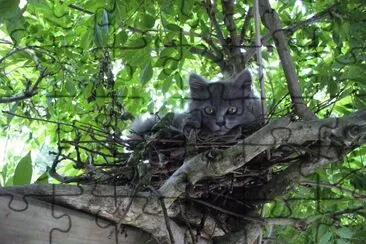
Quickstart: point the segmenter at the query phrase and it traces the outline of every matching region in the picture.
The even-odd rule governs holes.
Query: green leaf
[[[18,103],[14,103],[11,108],[10,111],[11,113],[15,113],[16,110],[18,106]],[[10,123],[12,120],[14,116],[13,114],[8,114],[7,117],[7,124],[11,124]]]
[[[14,15],[18,15],[19,8],[18,7],[20,0],[0,0],[0,18],[4,18],[4,19],[12,17],[14,17]]]
[[[103,29],[103,35],[106,36],[108,35],[109,31],[109,15],[107,10],[105,9],[103,9],[103,13],[101,19],[101,25]]]
[[[167,18],[161,17],[161,21],[163,26],[164,27],[169,30],[174,31],[179,31],[177,32],[181,31],[181,27],[179,27],[178,25],[171,23],[170,23],[165,19]]]
[[[173,31],[177,31],[177,32],[181,31],[181,27],[179,27],[179,26],[175,24],[170,23],[166,25],[166,28],[169,30]]]
[[[184,86],[183,84],[183,80],[179,73],[177,72],[174,77],[175,79],[175,81],[178,87],[183,90]]]
[[[142,85],[144,85],[151,79],[153,74],[153,70],[152,67],[151,62],[148,62],[145,66],[140,76],[140,80]]]
[[[351,176],[350,183],[357,189],[362,190],[366,190],[366,175],[358,172],[356,172]]]
[[[25,24],[24,19],[20,11],[21,10],[17,10],[11,17],[9,16],[5,21],[6,27],[9,34],[11,38],[16,45],[18,45],[23,37],[28,34],[25,29]]]
[[[351,239],[354,233],[354,232],[351,228],[343,227],[344,228],[337,229],[336,232],[339,237],[347,239]]]
[[[32,174],[32,164],[31,153],[30,151],[27,155],[20,160],[16,168],[14,173],[13,184],[16,185],[23,185],[28,184],[31,182]]]
[[[47,172],[45,172],[40,176],[38,178],[34,183],[37,184],[47,184],[49,183],[48,178],[49,180],[49,176]]]
[[[332,238],[332,233],[330,232],[326,232],[324,235],[323,234],[319,240],[319,244],[329,244],[330,242],[331,236]]]
[[[39,9],[46,9],[46,10],[50,9],[50,8],[46,0],[28,0],[28,3],[33,6]]]
[[[144,14],[142,18],[141,23],[142,27],[146,27],[144,28],[150,29],[154,26],[155,22],[154,16],[153,18],[152,16],[148,14]]]
[[[65,86],[68,93],[72,96],[73,96],[77,93],[76,92],[75,86],[72,81],[68,80],[67,79]]]

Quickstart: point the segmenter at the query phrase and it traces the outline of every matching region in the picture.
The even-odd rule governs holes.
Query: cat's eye
[[[237,111],[237,107],[233,106],[232,106],[228,108],[227,113],[231,114],[235,114]]]
[[[215,111],[214,107],[208,106],[210,107],[206,107],[204,110],[207,114],[211,115],[215,113]]]

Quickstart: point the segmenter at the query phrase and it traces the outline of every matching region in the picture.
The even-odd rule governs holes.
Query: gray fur
[[[215,134],[227,134],[232,129],[240,125],[252,125],[257,123],[260,121],[261,113],[261,106],[260,99],[256,96],[252,87],[252,79],[248,70],[244,70],[240,73],[231,79],[211,83],[207,83],[204,79],[198,79],[196,75],[190,76],[189,80],[191,95],[191,99],[189,105],[189,111],[200,111],[202,117],[201,126]],[[206,107],[211,107],[215,110],[215,114],[209,114],[205,112]],[[237,112],[231,114],[227,111],[232,106],[236,108]],[[209,98],[207,99],[207,93]]]
[[[244,70],[240,73],[231,79],[214,82],[210,83],[200,76],[195,74],[191,74],[188,80],[190,88],[190,100],[187,113],[175,114],[171,127],[183,133],[186,126],[207,130],[211,133],[221,135],[226,134],[234,128],[243,125],[253,126],[260,124],[261,112],[261,106],[260,99],[256,96],[252,87],[252,78],[248,70]],[[138,119],[132,123],[132,131],[136,134],[142,135],[150,131],[153,126],[159,121],[156,116],[144,120]],[[230,109],[235,110],[234,114],[229,112]],[[213,113],[206,112],[213,110]]]
[[[151,130],[156,123],[159,122],[159,116],[157,115],[151,115],[146,118],[141,117],[139,117],[134,120],[133,121],[131,125],[131,133],[138,135],[143,135],[151,131]]]

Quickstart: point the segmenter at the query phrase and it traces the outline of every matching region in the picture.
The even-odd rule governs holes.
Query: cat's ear
[[[234,79],[233,81],[233,85],[242,88],[250,88],[252,84],[252,77],[249,71],[250,70],[245,69],[239,73]]]
[[[193,73],[191,73],[188,80],[191,91],[193,89],[203,90],[201,89],[206,89],[208,83],[207,82],[205,79],[198,75]]]
[[[191,75],[190,73],[188,80],[190,89],[191,97],[202,98],[208,95],[208,83],[205,79],[200,76],[196,74],[192,73]]]

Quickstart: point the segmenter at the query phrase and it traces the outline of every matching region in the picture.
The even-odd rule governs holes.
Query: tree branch
[[[243,68],[243,66],[241,61],[240,40],[240,36],[238,36],[235,24],[233,17],[234,11],[234,1],[232,0],[221,0],[223,11],[224,18],[224,22],[230,34],[231,44],[231,48],[228,50],[231,50],[231,62],[234,66],[233,70],[233,74],[239,73]]]
[[[208,49],[203,49],[195,47],[192,47],[189,49],[191,53],[200,55],[207,58],[207,59],[211,60],[215,63],[223,70],[225,67],[225,63],[223,59],[223,57],[219,57],[210,52]]]
[[[295,112],[298,115],[302,118],[308,120],[315,119],[316,117],[307,107],[304,103],[301,90],[297,76],[294,64],[288,48],[287,41],[285,34],[281,31],[278,31],[281,29],[280,22],[278,15],[271,7],[268,0],[260,1],[260,13],[263,24],[268,28],[271,33],[276,45],[278,54],[279,54],[282,65],[285,75],[290,94]]]
[[[39,61],[37,56],[32,51],[28,50],[28,46],[23,48],[15,48],[8,52],[5,56],[0,59],[0,63],[4,61],[7,58],[19,52],[25,52],[30,56],[31,56],[35,65],[39,72],[39,75],[37,79],[33,85],[31,86],[30,80],[26,79],[26,83],[24,91],[21,93],[13,95],[9,97],[6,97],[0,98],[0,103],[10,103],[30,98],[35,95],[37,94],[37,90],[41,81],[48,75],[45,69],[44,69]]]
[[[334,9],[335,9],[340,5],[338,4],[334,4],[328,8],[316,14],[310,18],[305,20],[282,29],[278,30],[279,31],[281,30],[290,34],[302,28],[304,28],[308,25],[312,24],[330,15]],[[247,48],[244,57],[244,63],[248,63],[248,62],[255,54],[255,48],[249,47],[251,48]],[[262,44],[265,45],[270,39],[273,33],[269,33],[264,36],[261,39]]]
[[[250,20],[253,16],[253,8],[251,7],[250,6],[245,17],[245,19],[241,29],[240,36],[240,44],[243,43],[243,42],[245,38],[246,32],[249,26]]]
[[[261,225],[257,223],[247,222],[248,223],[243,223],[243,227],[242,230],[222,237],[219,237],[215,238],[215,244],[228,244],[226,243],[235,244],[241,244],[245,243],[250,244],[255,243],[255,239],[256,240],[263,229],[263,225]]]
[[[366,143],[366,109],[338,119],[334,118],[322,120],[291,122],[287,117],[269,124],[237,144],[226,150],[213,150],[202,153],[185,162],[165,183],[159,190],[159,194],[148,192],[142,192],[134,194],[130,188],[122,186],[115,187],[102,185],[91,186],[53,185],[33,185],[18,187],[0,188],[0,195],[10,192],[22,193],[25,197],[35,197],[71,207],[103,217],[116,223],[128,224],[149,232],[161,241],[169,241],[169,233],[170,231],[176,242],[182,244],[189,227],[181,226],[169,218],[169,231],[165,221],[167,215],[175,216],[177,210],[172,209],[172,203],[186,190],[186,186],[195,184],[199,180],[212,176],[218,176],[226,174],[244,165],[256,156],[269,148],[275,148],[281,145],[301,145],[306,142],[315,141],[320,143],[319,153],[315,155],[316,161],[300,161],[291,165],[281,174],[275,175],[273,179],[259,191],[255,189],[246,199],[254,199],[258,200],[258,196],[273,198],[286,190],[302,176],[306,176],[311,174],[320,167],[328,163],[337,161],[346,153],[356,147]],[[258,222],[248,222],[241,233],[236,233],[227,238],[234,240],[252,239],[262,230],[261,218]],[[214,224],[209,225],[205,223],[207,230],[207,236],[213,237],[223,233],[220,229],[216,234]],[[157,196],[164,197],[166,210],[165,212]],[[345,149],[341,154],[331,145],[337,145]],[[273,220],[264,222],[274,224]],[[200,239],[204,244],[206,239]],[[280,181],[281,177],[286,179]]]
[[[292,189],[293,186],[300,183],[304,178],[316,172],[320,168],[331,163],[337,162],[345,155],[358,146],[366,143],[366,110],[361,110],[349,116],[334,120],[330,123],[323,124],[323,126],[318,127],[314,127],[315,131],[311,132],[309,131],[304,133],[313,133],[314,137],[317,133],[321,144],[317,151],[313,151],[314,155],[309,159],[302,158],[296,162],[292,163],[288,168],[278,174],[274,175],[272,179],[259,189],[254,187],[245,193],[245,198],[251,200],[266,201],[271,200],[277,197],[285,194]],[[336,144],[330,144],[331,137],[334,137],[332,142]],[[316,123],[316,121],[308,122],[309,123]],[[341,147],[343,151],[340,150]]]
[[[221,43],[221,46],[224,47],[226,46],[226,42],[220,27],[217,21],[216,16],[216,10],[211,1],[212,0],[205,0],[205,7],[207,11],[211,24],[214,27],[217,34],[218,38]]]
[[[107,219],[118,224],[123,216],[123,224],[134,226],[150,233],[162,243],[170,243],[169,236],[162,212],[161,206],[155,194],[143,193],[139,193],[131,198],[131,194],[134,190],[122,186],[116,187],[104,185],[86,185],[82,186],[66,185],[31,185],[14,187],[0,188],[0,196],[7,195],[11,195],[15,193],[23,195],[24,201],[27,202],[27,198],[31,197],[50,202],[89,213],[99,217]],[[170,227],[176,243],[185,243],[185,238],[186,228],[177,225],[174,221],[170,219]],[[208,241],[198,236],[199,243],[208,243]],[[147,210],[147,206],[154,206],[152,213]],[[133,200],[131,205],[131,199]]]
[[[198,181],[204,178],[224,175],[244,165],[256,156],[268,149],[277,147],[281,145],[287,144],[301,145],[305,142],[323,140],[325,141],[338,139],[336,143],[340,143],[345,148],[366,143],[366,110],[365,109],[340,119],[333,118],[322,120],[292,122],[286,117],[270,123],[242,141],[226,150],[213,150],[199,154],[184,163],[161,187],[159,191],[165,198],[166,205],[168,208],[180,195],[184,193],[188,185],[193,185]],[[338,161],[341,156],[331,148],[327,151],[329,147],[319,150],[319,159],[317,163],[311,162],[300,162],[291,166],[286,170],[290,171],[287,179],[290,183],[294,180],[291,174],[297,175],[310,175],[318,168],[330,162]],[[269,183],[266,189],[261,190],[265,195],[269,192],[276,197],[280,193],[274,194],[272,188],[274,183]],[[279,182],[283,186],[287,186],[283,182]],[[332,153],[329,158],[326,153]],[[328,127],[330,131],[324,132]],[[256,191],[255,196],[258,196]]]

